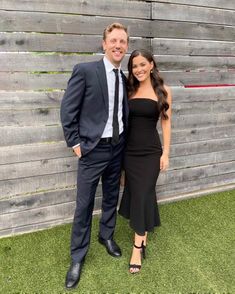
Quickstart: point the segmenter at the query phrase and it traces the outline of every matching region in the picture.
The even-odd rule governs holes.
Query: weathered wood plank
[[[29,177],[12,179],[1,181],[0,190],[0,199],[4,200],[14,195],[19,195],[29,193],[43,192],[44,190],[57,189],[76,185],[76,171],[71,171],[71,172],[55,174],[38,175],[33,177]],[[196,167],[185,168],[177,170],[170,170],[165,173],[162,173],[158,181],[158,185],[162,185],[170,183],[176,183],[196,180],[224,174],[228,174],[229,175],[235,172],[235,161],[219,163],[207,165]]]
[[[4,115],[20,116],[17,113],[21,111],[25,111],[20,115],[24,117],[24,112],[28,116],[30,111],[31,113],[30,115],[34,117],[34,115],[38,116],[40,109],[49,109],[47,110],[58,108],[60,107],[60,103],[64,92],[62,91],[58,91],[54,92],[49,92],[45,93],[41,92],[0,92],[0,112]],[[221,101],[211,101],[204,98],[203,101],[197,102],[199,101],[193,102],[189,101],[179,102],[173,94],[174,102],[172,108],[173,114],[177,115],[200,114],[211,114],[230,112],[235,112],[235,94],[234,99],[230,99]],[[8,111],[5,115],[3,112],[7,110]],[[227,96],[222,96],[224,100]],[[181,95],[185,92],[180,91]],[[5,121],[3,117],[1,121]],[[33,109],[36,112],[32,112]],[[6,121],[10,121],[7,118]]]
[[[166,20],[164,19],[175,21],[194,22],[205,23],[216,24],[229,25],[234,26],[235,24],[234,11],[218,9],[205,7],[201,7],[188,5],[181,5],[169,3],[152,3],[152,18],[160,20]],[[171,11],[174,13],[169,13]]]
[[[1,27],[1,31],[10,32],[24,32],[47,33],[58,33],[80,35],[102,35],[105,27],[110,24],[114,22],[118,22],[122,23],[127,26],[128,30],[132,37],[150,37],[151,35],[150,24],[149,20],[134,19],[120,18],[102,17],[83,15],[72,15],[49,13],[28,12],[0,11]]]
[[[46,55],[31,53],[0,53],[1,72],[9,71],[12,72],[25,72],[32,71],[30,72],[63,71],[61,72],[70,71],[76,63],[99,60],[104,55],[89,55],[69,54],[71,55],[55,54]],[[163,71],[184,70],[190,71],[193,70],[228,70],[235,69],[235,57],[222,57],[194,56],[165,55],[155,55],[159,70]],[[127,64],[129,57],[127,54],[122,63],[122,69],[127,71]]]
[[[219,188],[219,187],[228,185],[233,184],[234,186],[235,173],[230,173],[232,174],[227,174],[210,177],[203,178],[201,179],[197,179],[193,181],[189,181],[176,183],[165,185],[157,185],[157,195],[158,199],[168,199],[172,197],[177,197],[177,196],[181,197],[185,194],[192,193],[199,191],[206,190],[212,188]],[[225,189],[226,191],[226,186]]]
[[[235,87],[193,88],[176,87],[172,87],[173,102],[173,108],[177,111],[181,105],[187,112],[187,107],[190,107],[191,104],[197,114],[197,107],[204,106],[204,103],[208,103],[208,109],[217,112],[217,106],[220,105],[222,112],[227,111],[227,107],[230,106],[233,108],[235,97]],[[36,92],[34,91],[29,91],[25,92],[21,91],[17,92],[12,92],[0,91],[0,109],[30,109],[52,107],[57,107],[59,106],[64,93],[64,91]],[[204,111],[201,108],[200,111]]]
[[[18,90],[50,90],[54,89],[61,90],[65,89],[68,81],[72,73],[65,74],[65,73],[56,74],[56,73],[49,74],[35,73],[4,73],[0,72],[0,86],[1,90],[9,91]],[[161,76],[165,79],[165,83],[171,86],[196,85],[205,85],[210,84],[215,85],[234,84],[235,76],[235,71],[227,72],[219,71],[221,72],[160,72]]]
[[[149,18],[149,6],[146,5],[146,3],[140,4],[142,2],[159,2],[158,0],[148,0],[144,1],[142,0],[118,1],[114,4],[108,6],[107,1],[103,0],[99,1],[99,3],[95,3],[91,0],[85,2],[80,0],[75,3],[71,0],[61,1],[63,0],[54,0],[49,2],[46,0],[40,2],[30,1],[23,1],[11,0],[13,1],[2,0],[0,3],[0,9],[24,11],[40,11],[51,12],[74,13],[88,14],[91,15],[105,15],[123,16],[140,18]],[[200,0],[192,3],[192,0],[161,0],[160,2],[168,3],[179,4],[217,8],[226,9],[230,9],[235,10],[235,6],[233,0],[223,0],[223,3],[219,0],[208,0],[210,1]],[[122,10],[119,12],[115,11],[118,9]],[[135,11],[130,11],[133,9]]]
[[[52,191],[47,191],[35,194],[24,196],[19,196],[4,200],[0,201],[0,214],[10,213],[28,210],[29,209],[33,209],[41,207],[46,207],[52,205],[75,201],[76,197],[76,190],[74,189],[60,189]]]
[[[62,188],[75,186],[76,182],[76,172],[70,172],[66,173],[52,174],[50,176],[46,175],[32,177],[16,179],[6,181],[0,183],[0,200],[6,199],[14,195],[18,195],[20,198],[20,195],[34,193],[39,193],[45,191],[58,189]]]
[[[73,53],[69,54],[57,53],[51,53],[21,52],[0,52],[0,61],[1,65],[0,72],[8,72],[6,71],[15,72],[49,72],[53,71],[60,72],[67,72],[72,70],[75,64],[79,63],[96,61],[103,58],[104,54],[81,54]],[[127,71],[127,65],[130,54],[127,54],[122,63],[122,69]]]
[[[67,148],[65,141],[57,141],[59,142],[47,143],[40,143],[17,145],[2,147],[0,147],[0,164],[8,164],[20,162],[27,162],[39,160],[46,160],[56,158],[62,158],[74,156],[71,148]],[[206,153],[224,151],[228,151],[233,149],[235,145],[235,137],[230,137],[232,138],[227,138],[185,143],[179,144],[175,144],[171,145],[171,149],[170,156],[172,160],[175,157],[181,156],[194,155],[198,155]]]
[[[44,126],[36,127],[38,126],[16,127],[4,127],[0,128],[0,138],[1,136],[0,146],[7,146],[23,144],[28,144],[35,143],[63,141],[64,139],[62,129],[60,125],[54,126]],[[175,144],[189,142],[194,142],[213,139],[231,138],[231,137],[235,136],[235,125],[229,125],[227,126],[222,126],[203,128],[193,128],[186,130],[173,130],[172,135],[172,144]]]
[[[30,209],[40,208],[52,206],[56,204],[69,203],[74,202],[74,208],[75,206],[76,192],[76,188],[69,188],[67,189],[61,189],[53,191],[49,191],[25,196],[19,196],[4,200],[0,201],[0,213],[2,214],[17,213],[24,210],[25,214]],[[184,195],[182,194],[193,192],[199,189],[201,190],[216,187],[216,185],[221,186],[225,185],[234,184],[235,173],[229,175],[221,175],[215,176],[208,178],[201,179],[194,181],[185,182],[174,184],[178,190],[169,189],[168,185],[157,185],[157,191],[158,201],[162,202],[161,201],[170,196],[177,197],[177,195],[181,197]],[[100,185],[99,184],[95,201],[95,210],[100,209],[100,206],[102,198],[102,194]],[[122,188],[119,195],[122,196]]]
[[[76,188],[70,188],[68,189],[64,189],[52,191],[44,192],[36,194],[26,196],[22,196],[8,199],[0,201],[0,213],[11,213],[16,212],[25,211],[29,209],[40,208],[45,207],[56,204],[69,203],[73,201],[75,206]],[[197,181],[192,181],[175,184],[172,184],[177,188],[177,192],[173,189],[168,189],[167,185],[157,185],[158,201],[170,195],[174,196],[178,194],[182,189],[182,193],[187,193],[191,187],[193,191],[203,187],[205,189],[208,184],[212,187],[213,183],[215,186],[216,184],[223,185],[231,183],[234,178],[235,174],[233,174],[230,176],[226,174],[212,177],[208,179],[201,179]],[[95,201],[96,205],[95,209],[99,209],[101,207],[96,203],[101,201],[100,190]],[[205,181],[208,180],[208,182]]]
[[[194,112],[193,105],[190,103],[183,103],[186,105],[181,105],[177,106],[173,109],[172,124],[172,128],[187,128],[208,126],[213,125],[213,126],[227,124],[231,124],[235,123],[235,117],[233,112],[234,108],[234,103],[228,104],[221,108],[217,113],[214,111],[215,107],[213,105],[202,103],[202,108],[206,108],[205,110],[200,112],[200,107]],[[53,107],[26,109],[17,110],[13,109],[8,109],[0,110],[0,127],[9,126],[30,126],[51,125],[60,124],[60,111],[59,106]]]
[[[12,213],[0,215],[0,230],[2,230],[10,228],[19,227],[28,224],[30,219],[30,225],[35,224],[39,222],[46,222],[52,220],[56,220],[61,218],[64,217],[65,219],[72,216],[74,213],[75,206],[73,202],[67,203],[59,204],[47,207],[32,209],[28,210],[27,213],[27,218],[24,211],[16,213]]]
[[[162,1],[156,0],[145,0],[148,2],[159,2],[170,3],[181,4],[185,4],[197,6],[208,7],[219,8],[226,9],[230,9],[235,10],[235,4],[233,0],[222,0],[224,1],[218,0],[208,0],[210,1],[200,0],[195,1],[189,0],[160,0]]]
[[[47,143],[60,141],[64,140],[64,136],[60,125],[57,125],[53,126],[41,126],[13,127],[1,127],[0,130],[0,146],[9,146],[13,145],[26,144],[42,142],[47,142]]]
[[[65,89],[67,85],[67,81],[68,81],[71,75],[71,73],[65,74],[57,74],[51,73],[53,74],[21,73],[1,73],[0,71],[0,86],[1,90],[11,91],[16,90],[40,90]]]
[[[87,35],[83,36],[69,35],[44,34],[22,33],[0,33],[0,51],[3,52],[15,52],[28,51],[45,52],[43,51],[52,52],[86,52],[90,53],[94,52],[98,52],[102,53],[103,51],[101,44],[102,38],[101,36],[91,36]]]
[[[73,156],[73,157],[60,158],[44,159],[35,161],[31,161],[15,163],[4,165],[0,165],[0,181],[4,181],[8,180],[24,178],[45,175],[50,175],[60,173],[76,171],[78,163],[77,157]],[[180,156],[172,158],[170,166],[168,173],[176,170],[187,168],[197,167],[207,165],[212,165],[231,161],[235,161],[235,149],[231,150],[228,150],[216,152],[211,152],[202,154],[188,155]],[[177,178],[177,174],[181,172],[180,171],[174,172],[173,173]],[[191,172],[189,169],[189,173]]]
[[[64,147],[64,153],[71,157],[63,158],[57,158],[58,155],[53,157],[53,154],[50,158],[48,154],[45,158],[39,160],[27,159],[27,162],[23,162],[22,159],[18,158],[19,163],[15,163],[4,165],[0,165],[0,180],[15,179],[13,178],[27,177],[39,175],[58,173],[60,172],[75,171],[77,167],[77,157],[71,156],[71,152],[66,152],[66,149]],[[172,159],[173,163],[176,162],[177,166],[173,164],[171,168],[175,169],[179,165],[178,160],[182,161],[181,165],[186,164],[193,166],[199,162],[201,162],[201,166],[205,160],[211,160],[211,163],[223,160],[226,161],[228,156],[231,160],[235,159],[227,149],[226,151],[226,155],[223,156],[223,159],[221,159],[221,152],[217,152],[209,154],[201,154],[198,159],[191,162],[191,157],[194,158],[192,155],[182,158],[177,157],[176,159]],[[43,149],[38,151],[42,153]],[[195,157],[199,155],[197,154]],[[229,147],[232,148],[232,146]]]
[[[0,147],[0,164],[7,164],[21,162],[28,162],[38,160],[46,160],[54,158],[62,158],[74,156],[71,148],[67,148],[65,141],[59,141],[57,142],[49,143],[45,143],[27,144],[10,146],[4,147]]]
[[[30,126],[51,125],[60,124],[60,112],[58,108],[52,108],[46,107],[48,108],[40,108],[32,110],[12,110],[14,109],[8,110],[0,110],[0,127],[5,126]]]
[[[210,165],[199,166],[182,169],[176,170],[170,170],[164,173],[161,173],[161,175],[158,180],[158,184],[160,185],[164,185],[168,183],[178,183],[196,180],[198,180],[202,178],[206,178],[219,175],[226,174],[230,174],[235,173],[235,164],[234,160],[229,162],[212,164]]]
[[[102,36],[82,35],[75,35],[71,34],[67,35],[59,34],[47,34],[25,33],[0,33],[0,52],[25,52],[29,51],[42,52],[46,51],[49,52],[68,52],[103,53],[102,42]],[[145,38],[135,37],[137,38],[130,38],[129,47],[130,52],[137,48],[145,48],[150,50],[150,40]]]
[[[181,144],[185,142],[197,142],[206,140],[219,139],[226,138],[230,138],[235,136],[235,126],[233,123],[232,125],[222,126],[216,126],[201,128],[194,128],[187,130],[176,130],[172,132],[172,144],[176,144],[179,143]]]
[[[205,71],[224,70],[231,70],[235,69],[235,57],[214,57],[202,56],[204,57],[199,56],[195,57],[196,56],[186,56],[170,55],[166,55],[162,56],[156,55],[155,57],[157,61],[158,67],[160,71],[186,70],[187,71],[201,71],[201,70]],[[235,42],[234,45],[235,47]]]
[[[59,225],[71,223],[72,219],[72,217],[66,219],[65,218],[53,221],[44,222],[33,224],[28,224],[23,226],[5,229],[0,231],[0,237],[8,237],[21,234],[43,230],[54,227]]]
[[[178,86],[197,85],[201,85],[201,86],[210,84],[211,85],[220,85],[229,84],[234,85],[235,77],[235,72],[233,71],[225,72],[221,71],[217,72],[207,72],[201,71],[203,72],[160,72],[160,74],[164,79],[166,84],[167,84],[171,86]]]
[[[235,42],[214,41],[208,40],[204,41],[204,40],[177,39],[157,38],[153,38],[152,43],[153,53],[156,54],[168,55],[199,56],[235,56]]]
[[[73,213],[70,217],[64,218],[62,214],[60,219],[43,222],[39,222],[32,224],[28,224],[21,226],[9,228],[0,231],[0,236],[8,236],[14,234],[18,234],[33,231],[52,227],[61,224],[69,223],[72,221],[73,215]],[[164,195],[163,192],[158,193],[159,203],[162,203],[171,199],[175,199],[175,196],[180,196],[180,199],[188,198],[189,196],[189,192],[185,191],[185,192],[178,195]],[[230,184],[225,185],[227,181],[228,183],[228,179],[222,180],[221,175],[220,178],[216,177],[213,177],[214,181],[215,184],[216,180],[220,185],[220,190],[225,190],[230,188],[234,185]],[[194,182],[191,182],[192,187],[192,191],[193,191],[198,195],[199,190],[201,194],[201,192],[204,190],[207,194],[209,190],[207,189],[206,185],[202,183],[199,186],[197,181],[195,186],[193,186]],[[97,196],[95,203],[95,208],[97,207],[97,209],[99,209],[101,202],[101,198]],[[212,190],[216,186],[212,184]],[[24,211],[25,215],[26,215],[27,211]],[[95,213],[97,210],[95,209]],[[71,192],[73,193],[72,189]],[[17,218],[17,216],[14,217]],[[191,196],[192,198],[192,193]],[[75,202],[74,205],[75,207]]]
[[[28,209],[36,209],[45,207],[49,207],[55,205],[74,202],[74,209],[76,205],[75,199],[76,201],[76,189],[62,189],[60,190],[52,191],[35,194],[20,197],[12,198],[5,200],[0,201],[0,214],[4,214],[17,213],[23,210],[27,214]],[[99,191],[96,196],[94,210],[100,209],[101,203],[101,188],[102,187],[98,186],[97,192]]]
[[[212,87],[200,88],[192,88],[176,87],[172,87],[173,102],[194,102],[217,101],[221,101],[234,100],[235,96],[235,86],[231,87],[218,87],[210,88]],[[229,102],[223,102],[228,104],[231,102],[227,101]]]
[[[172,106],[173,114],[176,115],[187,115],[192,114],[190,115],[201,114],[208,114],[209,117],[212,114],[220,113],[224,113],[225,114],[231,112],[235,113],[235,99],[231,100],[221,101],[204,101],[199,103],[197,102],[180,102],[174,101],[173,105]]]
[[[31,1],[27,0],[21,1],[13,0],[9,1],[5,0],[0,1],[0,9],[16,11],[25,11],[34,12],[38,11],[45,12],[52,12],[74,14],[80,14],[97,16],[99,15],[104,16],[127,17],[150,19],[150,4],[140,1],[142,2],[134,1],[136,2],[128,1],[117,0],[111,4],[113,5],[107,4],[107,0],[102,0],[96,1],[88,0],[84,1],[80,0],[75,1],[71,0],[52,0]]]
[[[194,128],[199,128],[213,126],[213,127],[231,124],[235,124],[235,114],[233,113],[220,113],[218,114],[195,114],[181,115],[173,114],[172,119],[172,128],[174,128],[177,130],[181,129]]]
[[[9,126],[30,126],[51,125],[60,124],[60,111],[59,107],[55,108],[50,108],[40,108],[34,109],[20,110],[10,109],[0,110],[0,127]],[[182,115],[179,111],[174,111],[172,117],[172,128],[182,129],[198,127],[219,126],[217,125],[231,124],[235,123],[235,117],[234,113],[223,113],[221,108],[221,113],[206,112],[199,114],[189,111],[189,114]],[[188,108],[192,109],[191,107]]]
[[[174,157],[170,159],[170,168],[168,169],[175,169],[188,168],[205,165],[220,163],[225,162],[234,161],[234,165],[235,163],[235,149],[231,149],[233,150],[228,150],[216,152],[202,153],[204,154],[185,155]]]
[[[205,112],[204,110],[211,112],[218,112],[221,108],[222,112],[228,111],[230,106],[233,112],[234,107],[235,93],[235,87],[196,88],[172,87],[173,102],[173,108],[176,112],[185,113],[189,112],[191,106],[195,114],[199,111]],[[16,92],[10,92],[0,91],[0,109],[18,109],[16,110],[25,109],[31,109],[51,107],[59,107],[64,91],[38,92],[32,91],[22,92],[24,91]],[[204,108],[205,103],[208,105],[207,109]]]
[[[53,108],[60,107],[61,100],[63,96],[64,92],[64,91],[42,92],[26,91],[28,92],[10,92],[0,91],[0,108],[1,110],[6,109],[11,109],[20,110],[44,108]]]
[[[52,53],[40,53],[10,52],[12,53],[6,52],[8,53],[0,53],[0,59],[1,67],[0,71],[3,72],[9,71],[12,72],[40,72],[53,71],[62,72],[71,71],[75,64],[79,63],[88,62],[99,60],[103,57],[103,54],[72,54],[66,55],[68,54]],[[125,67],[126,69],[127,60],[125,60]]]
[[[210,140],[200,141],[178,144],[172,144],[170,150],[170,156],[172,160],[174,157],[192,155],[196,155],[200,156],[201,154],[213,152],[224,151],[234,149],[235,143],[235,137],[230,137],[232,138],[227,138]]]
[[[65,218],[64,219],[63,214],[60,219],[48,221],[46,222],[38,222],[34,224],[28,224],[21,226],[9,228],[0,231],[0,236],[7,236],[15,234],[19,234],[27,232],[30,232],[47,228],[61,224],[69,223],[72,221],[73,215],[70,216],[72,217]],[[175,196],[180,196],[181,199],[188,198],[189,192],[185,192],[178,195],[163,195],[164,191],[163,193],[158,193],[159,202],[162,203],[171,199],[175,199]],[[219,177],[214,177],[214,184],[216,180],[220,185],[220,190],[225,190],[230,188],[230,190],[233,185],[232,184],[228,185],[224,184],[225,182],[229,182],[227,178],[224,182],[223,180],[218,178]],[[198,182],[196,182],[197,186],[196,187],[192,186],[192,190],[198,195],[198,192],[202,193],[203,189],[208,194],[208,190],[205,184],[198,185]],[[99,208],[101,204],[101,198],[97,196],[95,203],[95,207]],[[191,185],[195,183],[191,182]],[[71,192],[73,193],[72,189]],[[96,209],[95,212],[97,211]]]
[[[28,226],[29,224],[28,220],[31,219],[30,226],[35,225],[36,229],[38,226],[38,224],[44,224],[49,222],[53,222],[61,220],[65,220],[72,219],[76,205],[76,201],[66,202],[53,205],[50,205],[46,207],[38,207],[33,209],[29,209],[25,211],[18,211],[11,213],[0,215],[0,235],[2,235],[6,230],[10,230],[14,231],[23,226]],[[101,205],[101,197],[96,197],[95,202],[94,210],[98,210]]]
[[[59,189],[52,191],[47,191],[39,193],[27,195],[28,196],[19,196],[4,200],[0,201],[0,214],[7,214],[16,212],[25,211],[25,212],[30,209],[35,209],[39,208],[48,207],[55,205],[74,202],[74,209],[76,204],[75,202],[76,198],[76,188],[62,188],[64,189]],[[94,210],[98,210],[101,206],[100,207],[102,196],[102,190],[101,185],[98,185],[95,200],[95,205]]]
[[[43,175],[60,174],[58,173],[72,172],[77,170],[78,162],[78,157],[74,156],[73,157],[59,158],[49,159],[45,159],[38,161],[31,161],[25,162],[15,163],[4,165],[0,165],[0,181],[12,179],[17,179],[30,177],[34,177]]]
[[[166,21],[159,20],[155,20],[151,22],[152,28],[151,27],[152,32],[152,36],[156,38],[161,38],[184,39],[206,40],[221,41],[230,41],[234,42],[235,38],[235,27],[229,26],[218,25],[210,24],[196,23],[192,23],[172,21],[164,20]]]

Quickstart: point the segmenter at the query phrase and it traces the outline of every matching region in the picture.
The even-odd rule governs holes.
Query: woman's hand
[[[169,157],[168,155],[163,153],[160,159],[160,169],[161,171],[165,171],[169,166]]]

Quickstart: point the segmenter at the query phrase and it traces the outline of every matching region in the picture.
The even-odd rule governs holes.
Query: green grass
[[[98,224],[98,217],[94,217],[93,223],[91,244],[78,288],[69,293],[145,293],[171,294],[175,293],[208,294],[230,294],[235,293],[234,274],[234,219],[235,191],[220,193],[174,203],[160,205],[160,210],[162,226],[156,229],[154,233],[149,234],[149,240],[147,248],[147,258],[143,263],[141,273],[134,275],[128,274],[128,264],[130,255],[133,234],[129,227],[128,222],[120,217],[118,219],[115,238],[123,251],[123,256],[119,259],[115,259],[109,256],[101,245],[97,242]],[[51,294],[68,293],[64,288],[64,278],[70,262],[69,251],[71,225],[64,225],[52,229],[0,240],[0,293],[25,293],[29,294],[44,293]]]

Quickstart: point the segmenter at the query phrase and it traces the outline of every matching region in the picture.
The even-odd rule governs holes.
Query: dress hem
[[[161,222],[160,222],[152,227],[153,228],[149,228],[144,231],[144,233],[140,232],[137,231],[131,223],[130,217],[119,212],[118,212],[121,216],[128,220],[129,220],[129,224],[130,228],[134,230],[134,232],[140,236],[144,236],[145,234],[145,232],[153,232],[156,227],[160,227],[161,226]]]

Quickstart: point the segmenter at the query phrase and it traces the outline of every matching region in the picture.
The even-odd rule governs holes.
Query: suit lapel
[[[99,82],[100,87],[102,92],[103,100],[104,98],[105,109],[107,112],[108,114],[108,91],[107,80],[105,68],[103,61],[103,58],[102,60],[98,61],[96,70],[97,78]]]

